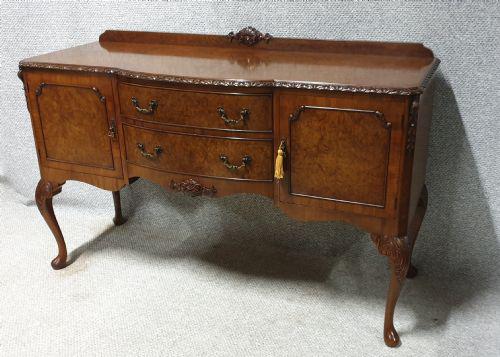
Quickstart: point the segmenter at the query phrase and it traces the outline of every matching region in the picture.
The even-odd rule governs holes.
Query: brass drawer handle
[[[220,154],[220,155],[219,159],[223,162],[224,166],[230,170],[237,170],[241,169],[245,167],[251,163],[252,159],[249,155],[245,155],[242,159],[242,162],[240,166],[229,163],[229,161],[228,157],[224,154]]]
[[[149,108],[142,108],[140,107],[138,99],[136,97],[132,97],[131,99],[132,103],[137,111],[140,113],[145,114],[153,114],[156,110],[158,106],[158,101],[153,99],[154,100],[151,100],[149,104]]]
[[[219,107],[218,106],[217,111],[220,117],[224,122],[226,125],[231,126],[235,126],[239,124],[239,123],[243,123],[244,124],[249,118],[250,113],[249,109],[245,108],[243,108],[240,112],[240,118],[238,119],[230,119],[227,115],[224,108],[223,107]]]
[[[145,146],[145,145],[141,143],[137,143],[137,146],[142,156],[148,159],[154,159],[159,157],[159,156],[163,151],[162,147],[160,146],[158,146],[154,147],[154,153],[150,153],[146,151]]]

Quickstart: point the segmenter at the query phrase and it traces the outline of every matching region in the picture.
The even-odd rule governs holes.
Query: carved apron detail
[[[218,192],[214,186],[210,187],[205,186],[201,184],[193,179],[188,179],[178,183],[176,183],[173,179],[170,184],[171,189],[190,194],[193,196],[203,196],[201,195],[212,196]]]

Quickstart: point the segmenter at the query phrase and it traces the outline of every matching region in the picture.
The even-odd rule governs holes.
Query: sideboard
[[[125,222],[121,211],[120,190],[140,177],[156,182],[167,189],[197,196],[201,195],[217,197],[238,193],[252,193],[267,196],[287,215],[300,220],[338,220],[352,224],[368,232],[380,254],[387,256],[391,271],[383,331],[385,343],[392,347],[400,342],[393,324],[394,309],[404,280],[415,276],[417,271],[411,263],[413,247],[427,207],[427,190],[424,183],[432,103],[432,77],[440,61],[423,44],[278,38],[248,27],[227,36],[120,31],[105,31],[96,42],[23,60],[19,65],[34,134],[41,178],[35,192],[37,206],[56,239],[59,251],[52,263],[54,270],[67,266],[66,244],[53,211],[52,200],[67,180],[81,181],[112,192],[115,206],[114,223],[119,225]]]

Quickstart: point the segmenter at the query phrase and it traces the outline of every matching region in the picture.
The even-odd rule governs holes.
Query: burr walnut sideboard
[[[424,183],[432,101],[432,76],[440,62],[427,47],[414,43],[355,42],[276,38],[250,27],[226,36],[118,31],[105,31],[96,42],[20,61],[19,77],[23,82],[34,133],[41,176],[35,195],[39,210],[56,238],[59,253],[52,263],[54,270],[67,266],[66,244],[53,211],[52,200],[67,180],[81,181],[113,192],[116,225],[123,224],[119,190],[140,177],[159,183],[168,189],[193,195],[222,196],[237,193],[253,193],[268,196],[289,216],[302,220],[338,220],[350,223],[370,233],[379,253],[388,257],[391,273],[384,323],[384,341],[389,346],[396,346],[400,340],[393,324],[394,310],[404,278],[415,276],[416,270],[411,263],[411,254],[427,206],[427,191]]]

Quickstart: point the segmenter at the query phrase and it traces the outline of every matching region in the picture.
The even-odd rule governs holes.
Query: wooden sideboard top
[[[189,84],[246,87],[273,87],[409,95],[422,92],[440,62],[435,58],[431,50],[418,43],[400,43],[353,41],[340,41],[276,38],[251,28],[246,28],[231,36],[143,32],[108,30],[100,36],[99,41],[26,59],[20,62],[20,68],[39,68],[104,73],[115,73],[122,76],[150,80]]]

